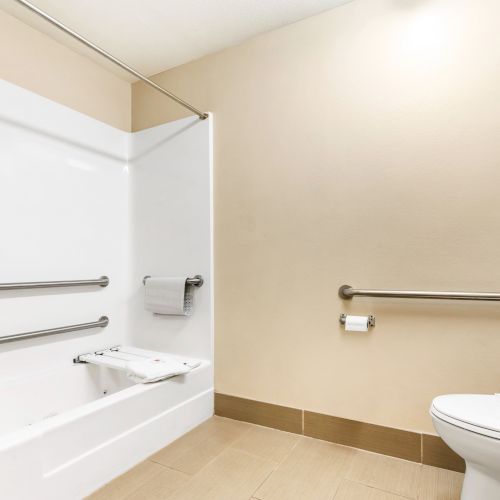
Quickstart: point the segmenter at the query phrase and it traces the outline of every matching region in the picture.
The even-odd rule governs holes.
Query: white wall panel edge
[[[130,134],[106,124],[77,111],[4,80],[0,79],[0,120],[46,136],[58,140],[63,140],[76,146],[82,147],[113,158],[120,161],[126,160],[127,138]]]

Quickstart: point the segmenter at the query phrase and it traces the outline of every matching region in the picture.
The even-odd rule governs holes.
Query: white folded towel
[[[145,282],[145,309],[157,314],[172,315],[184,315],[188,316],[192,314],[193,306],[193,286],[186,283],[186,277],[179,277],[177,278],[148,278]]]
[[[181,362],[173,358],[168,358],[163,357],[159,358],[154,358],[126,362],[126,374],[128,378],[138,383],[152,383],[189,372],[192,368],[186,363]]]
[[[201,361],[190,358],[186,358],[171,354],[145,350],[129,346],[117,346],[112,348],[85,354],[78,356],[78,360],[114,369],[125,371],[127,377],[137,383],[150,383],[159,381],[179,375],[184,374],[201,365]]]

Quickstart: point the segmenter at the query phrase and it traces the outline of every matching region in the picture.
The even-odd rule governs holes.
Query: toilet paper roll
[[[369,320],[369,316],[357,316],[347,315],[345,321],[345,331],[368,331]]]

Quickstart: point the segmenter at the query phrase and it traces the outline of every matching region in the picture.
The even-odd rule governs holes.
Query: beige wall
[[[118,77],[88,58],[75,52],[13,17],[0,10],[0,78],[13,83],[123,130],[131,130],[131,84]]]
[[[426,411],[433,396],[451,392],[492,392],[500,390],[500,307],[495,304],[355,299],[351,304],[337,299],[337,288],[345,282],[359,287],[488,290],[500,290],[499,180],[500,137],[500,4],[495,0],[356,0],[338,9],[267,34],[230,49],[158,75],[157,80],[192,103],[215,114],[216,325],[216,388],[220,392],[392,426],[428,431],[433,430]],[[130,85],[97,64],[0,11],[0,77],[122,129],[130,128]],[[133,85],[133,130],[138,130],[186,115],[182,109],[141,84]],[[368,334],[347,334],[337,325],[340,312],[377,315],[377,326]]]
[[[215,115],[216,391],[402,428],[433,431],[427,408],[436,394],[458,392],[492,392],[500,390],[500,308],[498,304],[355,299],[349,304],[337,299],[337,288],[345,282],[360,287],[471,290],[500,290],[500,30],[500,3],[496,0],[357,0],[340,8],[259,37],[243,44],[156,76],[159,83]],[[185,115],[182,110],[138,83],[133,87],[133,129],[137,130]],[[344,333],[337,322],[341,312],[377,315],[377,326],[368,334]]]

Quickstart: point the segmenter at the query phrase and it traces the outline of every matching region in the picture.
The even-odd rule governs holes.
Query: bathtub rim
[[[133,397],[137,395],[155,390],[173,383],[174,380],[179,378],[186,379],[192,375],[201,376],[201,373],[210,370],[212,366],[211,362],[207,360],[201,360],[201,364],[186,374],[174,377],[158,382],[142,384],[138,383],[120,390],[101,398],[86,402],[78,406],[58,414],[11,431],[4,435],[0,435],[0,453],[13,447],[42,436],[45,433],[63,424],[67,424],[110,406],[119,401]],[[190,399],[191,395],[185,399]]]

